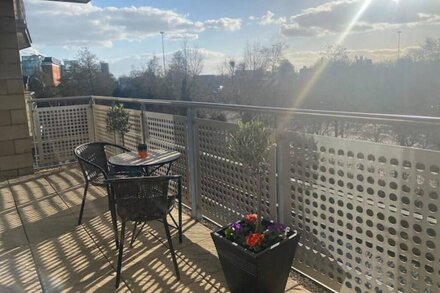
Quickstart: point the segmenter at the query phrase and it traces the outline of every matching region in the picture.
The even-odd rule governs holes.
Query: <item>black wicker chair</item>
[[[131,245],[141,231],[147,221],[158,220],[162,220],[163,222],[169,247],[171,254],[177,279],[181,279],[170,234],[169,225],[167,221],[167,215],[173,207],[176,196],[179,202],[179,221],[181,221],[181,176],[167,175],[169,176],[155,176],[131,178],[106,180],[110,185],[116,206],[117,213],[122,222],[121,234],[119,246],[116,281],[115,288],[119,287],[121,272],[124,242],[125,238],[126,222],[130,221],[135,223],[131,243]],[[171,180],[176,180],[178,184],[177,195],[168,195],[169,185]],[[136,226],[142,223],[141,227],[136,234]],[[179,229],[179,236],[181,239],[181,230]]]
[[[74,154],[78,161],[85,179],[85,187],[79,216],[78,225],[81,224],[87,193],[89,185],[99,186],[107,188],[109,204],[115,237],[116,247],[118,247],[118,235],[116,217],[115,207],[113,203],[113,198],[108,187],[108,185],[104,180],[117,176],[124,176],[124,173],[116,173],[111,170],[107,160],[107,154],[108,148],[113,148],[118,151],[126,152],[131,151],[124,147],[110,143],[98,142],[89,143],[83,144],[75,148]]]

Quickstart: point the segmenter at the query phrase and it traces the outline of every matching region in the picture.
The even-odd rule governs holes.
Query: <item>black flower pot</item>
[[[212,238],[216,247],[226,280],[230,291],[233,292],[284,292],[287,281],[295,253],[300,237],[297,231],[292,232],[287,238],[276,244],[258,253],[255,253],[244,248],[229,240],[224,237],[224,231],[229,225],[211,233]]]

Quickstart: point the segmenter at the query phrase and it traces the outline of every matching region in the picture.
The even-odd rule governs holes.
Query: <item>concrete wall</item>
[[[24,96],[24,91],[20,63],[13,0],[0,0],[0,179],[9,178],[32,173],[32,157],[31,140],[28,127]]]

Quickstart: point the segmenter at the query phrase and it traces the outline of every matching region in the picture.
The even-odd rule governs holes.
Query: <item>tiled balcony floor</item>
[[[107,212],[107,200],[103,191],[96,188],[90,188],[82,225],[76,226],[83,190],[82,174],[74,167],[67,167],[56,170],[47,171],[36,175],[0,182],[0,292],[81,292],[108,292],[114,290],[117,251],[115,250],[109,212]],[[162,223],[152,221],[136,241],[133,248],[126,246],[123,262],[122,281],[118,292],[227,292],[225,281],[208,228],[184,215],[184,239],[182,244],[178,244],[175,232],[173,236],[178,257],[178,263],[181,274],[181,281],[176,280],[170,256],[167,248]],[[296,283],[294,279],[289,279],[286,292],[308,292]],[[127,238],[132,234],[128,231]]]

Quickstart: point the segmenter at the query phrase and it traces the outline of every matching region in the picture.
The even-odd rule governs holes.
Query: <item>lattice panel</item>
[[[129,111],[130,116],[129,121],[130,125],[130,129],[128,133],[126,134],[124,139],[125,141],[125,147],[126,147],[132,150],[137,150],[138,145],[143,142],[142,139],[142,132],[141,123],[142,125],[141,116],[141,111],[139,110],[127,109],[127,111]]]
[[[256,212],[257,201],[255,197],[258,189],[258,178],[254,178],[248,175],[242,166],[238,163],[232,160],[228,148],[227,140],[230,133],[236,131],[238,127],[234,124],[210,120],[197,119],[198,139],[198,143],[200,187],[200,194],[202,202],[202,210],[204,215],[216,221],[221,224],[229,223],[238,219],[243,215],[249,213]],[[263,195],[263,216],[268,217],[272,219],[276,219],[276,200],[275,165],[273,159],[268,175],[262,183]]]
[[[286,222],[299,228],[302,233],[301,244],[296,254],[295,267],[328,285],[340,292],[440,292],[440,247],[439,243],[440,227],[438,223],[440,205],[439,200],[439,188],[440,152],[348,140],[337,138],[307,135],[307,136],[292,135],[290,146],[290,176],[290,184],[291,192],[286,205]]]
[[[98,105],[94,105],[94,113],[95,125],[96,141],[100,141],[114,143],[122,145],[122,139],[117,133],[116,136],[112,133],[107,131],[106,127],[107,127],[106,121],[107,113],[111,106]],[[142,143],[141,111],[132,109],[126,109],[130,115],[129,119],[130,127],[129,132],[125,135],[124,142],[125,147],[135,151],[137,148],[138,144]],[[114,153],[110,147],[109,154]]]
[[[182,175],[182,198],[184,203],[190,204],[190,200],[188,190],[189,183],[188,174],[187,144],[186,125],[186,117],[175,115],[150,112],[144,112],[144,125],[147,138],[147,144],[148,148],[152,148],[172,150],[180,152],[182,154],[181,158],[172,164],[171,174]],[[165,167],[160,170],[156,173],[165,174],[166,170]]]
[[[36,153],[35,155],[37,167],[52,166],[68,162],[74,160],[73,150],[76,146],[90,141],[93,137],[93,126],[91,122],[91,109],[89,105],[75,105],[73,106],[51,107],[38,108],[34,110],[35,134],[34,140],[36,147]]]
[[[109,133],[106,128],[106,122],[107,112],[109,111],[110,107],[111,106],[99,105],[93,105],[94,120],[95,126],[95,141],[103,142],[116,143],[114,142],[119,143],[119,142],[116,137],[116,141],[113,133]]]

